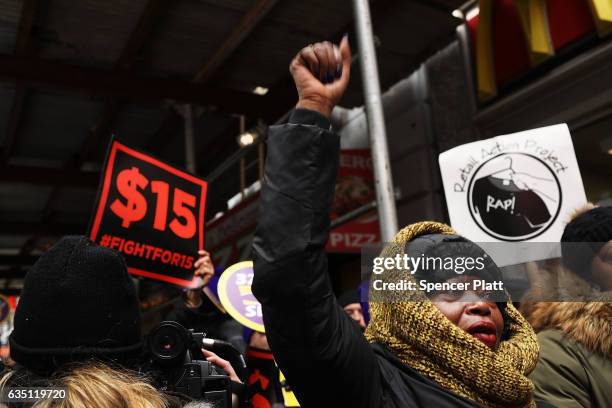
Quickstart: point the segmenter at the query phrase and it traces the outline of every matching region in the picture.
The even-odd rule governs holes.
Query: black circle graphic
[[[484,232],[488,235],[494,238],[502,241],[513,242],[522,241],[536,237],[547,231],[557,218],[560,212],[562,201],[562,192],[560,183],[556,175],[544,161],[537,157],[530,154],[519,152],[505,152],[492,157],[487,160],[478,166],[474,172],[469,183],[466,197],[467,199],[467,205],[471,216],[476,225]],[[503,156],[510,156],[513,155],[521,155],[537,161],[549,171],[556,184],[558,195],[558,202],[554,213],[543,226],[536,231],[519,237],[504,235],[498,232],[492,230],[484,224],[484,222],[475,215],[476,211],[474,207],[473,191],[474,183],[480,170],[488,163]]]

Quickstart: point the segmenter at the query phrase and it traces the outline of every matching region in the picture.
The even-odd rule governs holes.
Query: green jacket
[[[612,406],[612,325],[611,304],[606,302],[547,302],[543,308],[536,313],[534,324],[540,343],[540,354],[537,366],[530,376],[535,386],[535,400],[545,401],[558,408],[607,408]]]

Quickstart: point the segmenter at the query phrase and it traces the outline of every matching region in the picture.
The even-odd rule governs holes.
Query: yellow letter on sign
[[[591,11],[595,20],[595,24],[598,32],[600,36],[604,36],[608,34],[612,31],[612,0],[589,0],[589,3]]]
[[[546,4],[546,0],[515,0],[515,4],[517,8],[521,23],[527,42],[531,65],[535,66],[555,53],[550,36]]]
[[[492,41],[493,36],[492,27],[492,11],[493,9],[492,0],[479,0],[479,18],[477,26],[476,41],[476,70],[479,101],[485,101],[497,95],[497,87],[495,75],[495,71]]]

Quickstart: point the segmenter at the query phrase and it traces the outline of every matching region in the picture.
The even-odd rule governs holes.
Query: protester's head
[[[117,252],[100,246],[82,236],[69,236],[62,239],[39,258],[26,276],[22,293],[14,317],[14,329],[9,339],[12,359],[30,370],[41,373],[50,373],[64,363],[92,358],[125,360],[137,356],[141,350],[141,319],[136,291],[123,259]]]
[[[563,262],[566,267],[589,282],[598,285],[605,290],[612,290],[612,207],[596,207],[588,205],[582,209],[578,210],[571,220],[566,226],[561,239],[562,243],[570,243],[562,245],[563,253]]]
[[[141,337],[141,317],[136,290],[123,259],[116,251],[100,246],[83,236],[69,236],[63,238],[40,257],[26,276],[22,293],[14,315],[14,329],[9,338],[11,356],[15,363],[0,379],[0,387],[58,387],[66,390],[66,397],[63,401],[53,400],[37,402],[36,407],[76,408],[81,407],[117,407],[158,408],[183,405],[184,397],[171,397],[157,390],[151,383],[151,379],[135,370],[143,349]],[[193,401],[188,407],[211,407],[206,401]]]
[[[366,326],[363,310],[361,305],[358,291],[353,289],[354,290],[348,290],[338,297],[338,302],[348,316],[352,318],[360,327],[365,330]]]
[[[270,349],[266,334],[262,332],[256,331],[246,327],[243,327],[243,337],[248,346],[252,348],[269,351]]]
[[[2,389],[7,385],[13,388],[18,387],[31,387],[54,388],[64,390],[65,399],[57,400],[41,400],[36,404],[37,408],[113,407],[156,408],[165,408],[169,406],[167,398],[153,387],[144,376],[100,362],[91,361],[66,364],[49,377],[40,377],[27,370],[14,370],[6,374],[1,381]]]
[[[16,364],[0,380],[0,387],[58,387],[66,390],[66,398],[60,402],[51,400],[38,402],[36,407],[81,407],[124,406],[143,408],[167,408],[169,400],[152,386],[146,377],[126,368],[136,361],[142,349],[141,338],[141,319],[135,287],[129,275],[123,258],[115,251],[99,246],[83,236],[69,236],[62,239],[42,256],[28,272],[14,318],[14,329],[9,339],[11,355]]]
[[[503,293],[495,293],[485,288],[473,289],[478,286],[476,281],[489,283],[500,282],[502,278],[500,270],[483,249],[471,242],[455,234],[425,234],[406,242],[404,251],[407,256],[425,261],[421,267],[415,270],[413,276],[416,281],[424,280],[430,283],[462,283],[470,286],[471,290],[441,290],[425,294],[447,319],[460,328],[491,348],[496,348],[504,335],[504,318],[506,303],[499,298],[505,297]],[[445,263],[452,268],[444,268]]]
[[[371,287],[370,292],[370,321],[365,333],[368,341],[384,344],[404,363],[449,390],[486,405],[524,406],[530,401],[533,386],[526,375],[535,367],[539,349],[535,332],[509,301],[503,302],[489,298],[489,293],[478,290],[464,290],[457,293],[439,292],[428,293],[418,290],[391,296],[389,302],[383,297],[376,301]],[[380,257],[412,256],[424,254],[431,256],[446,254],[453,258],[459,253],[463,256],[480,257],[485,253],[480,247],[458,236],[449,226],[434,222],[423,222],[406,226],[383,251]],[[393,267],[376,276],[384,282],[398,282],[405,280],[418,283],[421,278],[431,282],[471,281],[479,279],[489,283],[501,279],[499,268],[487,256],[480,271],[452,270],[435,268],[416,272]]]

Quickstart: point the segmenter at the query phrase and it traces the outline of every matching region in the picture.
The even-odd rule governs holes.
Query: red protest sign
[[[112,139],[103,170],[89,234],[90,239],[103,246],[118,250],[125,257],[129,273],[192,288],[196,284],[193,274],[198,249],[202,249],[204,244],[204,222],[207,182],[124,144]]]

